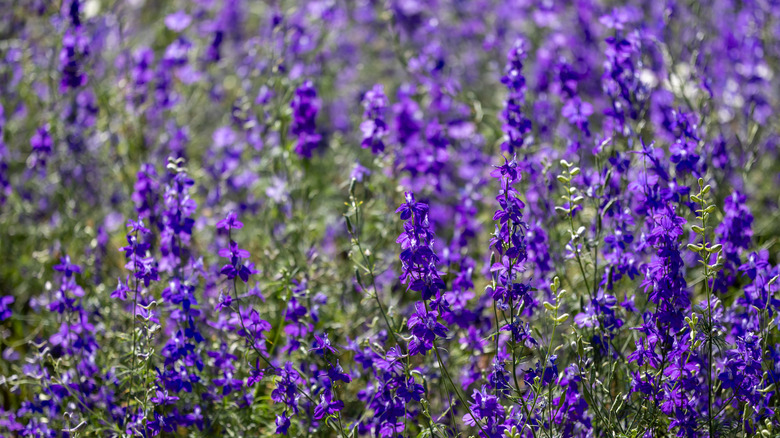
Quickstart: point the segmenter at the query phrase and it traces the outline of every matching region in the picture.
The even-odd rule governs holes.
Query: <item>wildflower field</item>
[[[224,437],[545,438],[779,437],[780,431],[780,4],[777,0],[575,0],[3,0],[0,11],[0,437]]]

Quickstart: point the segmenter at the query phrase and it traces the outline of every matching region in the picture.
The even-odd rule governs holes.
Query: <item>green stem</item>
[[[489,436],[481,424],[473,413],[471,409],[463,396],[458,389],[451,377],[449,373],[444,365],[439,353],[438,348],[434,341],[433,349],[435,353],[436,358],[443,375],[446,377],[458,398],[467,410],[469,415],[475,423],[485,435],[485,436]],[[427,301],[424,301],[425,308],[427,312],[431,312]]]

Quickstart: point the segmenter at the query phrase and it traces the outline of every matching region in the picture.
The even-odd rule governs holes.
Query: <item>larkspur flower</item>
[[[36,131],[31,138],[30,142],[32,149],[32,154],[34,166],[45,167],[48,157],[53,153],[53,140],[50,134],[50,129],[48,125],[44,125],[36,130]]]
[[[337,354],[338,352],[332,345],[330,340],[328,338],[328,334],[324,333],[321,337],[314,333],[315,340],[310,351],[314,351],[317,355],[333,354]]]
[[[496,438],[503,437],[506,430],[506,412],[496,396],[488,394],[484,388],[480,391],[476,389],[473,393],[470,408],[478,420],[484,420],[486,423],[486,428],[480,430],[480,436],[484,438]],[[466,414],[463,417],[463,422],[473,427],[476,423],[470,414]]]
[[[0,322],[4,321],[12,316],[12,311],[9,306],[14,303],[15,299],[13,296],[2,296],[0,299]]]
[[[185,11],[181,10],[176,12],[165,17],[164,22],[167,28],[175,32],[181,32],[185,30],[191,23],[192,19]]]
[[[311,158],[313,152],[319,145],[322,138],[317,132],[316,127],[316,118],[320,107],[320,103],[317,97],[316,89],[311,81],[306,81],[295,91],[295,95],[290,105],[293,110],[293,121],[291,127],[292,134],[296,136],[298,140],[295,148],[296,153],[304,158]]]
[[[222,257],[227,258],[231,261],[220,269],[220,273],[230,279],[238,277],[244,282],[248,282],[249,276],[253,274],[253,271],[246,265],[242,263],[242,259],[246,259],[250,257],[249,251],[239,248],[237,243],[231,240],[229,248],[220,249],[218,254]]]
[[[400,279],[410,290],[421,292],[423,300],[428,300],[438,295],[445,286],[436,267],[439,260],[433,250],[433,233],[429,230],[428,213],[428,204],[416,202],[413,192],[406,192],[406,200],[396,211],[404,221],[404,230],[396,241],[401,245],[402,251],[399,257],[402,262],[403,270]]]
[[[526,44],[524,40],[517,40],[508,54],[504,76],[500,80],[508,88],[508,94],[502,116],[505,122],[503,128],[506,139],[502,144],[502,149],[512,155],[524,145],[526,136],[530,133],[532,125],[530,121],[523,112],[523,106],[525,102],[525,93],[526,89],[525,78],[522,73],[523,63],[527,55]]]
[[[78,265],[72,263],[70,257],[66,254],[61,260],[60,264],[53,266],[53,270],[61,272],[68,278],[72,277],[74,273],[82,273],[82,268]]]
[[[363,139],[360,145],[364,148],[370,148],[373,153],[379,153],[384,151],[385,147],[384,138],[388,132],[388,127],[385,121],[385,113],[388,105],[388,101],[387,97],[384,93],[384,89],[381,84],[377,84],[370,90],[365,93],[363,100],[363,105],[365,109],[364,118],[365,120],[361,123],[360,128],[363,134]]]
[[[217,229],[223,229],[229,231],[233,229],[239,229],[243,228],[244,224],[238,220],[237,214],[234,212],[229,212],[225,219],[220,220],[216,225]]]
[[[442,324],[438,322],[438,312],[434,311],[426,311],[425,306],[419,302],[415,304],[416,311],[409,319],[408,326],[414,338],[410,343],[409,350],[411,355],[424,354],[428,351],[433,348],[433,343],[437,337],[446,337],[448,329]]]

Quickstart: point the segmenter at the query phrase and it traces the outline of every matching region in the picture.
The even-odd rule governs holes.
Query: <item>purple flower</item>
[[[192,20],[190,16],[186,14],[186,12],[182,10],[178,11],[165,17],[164,22],[167,28],[177,33],[181,32],[187,28],[190,24]]]
[[[361,147],[366,148],[370,148],[374,154],[384,151],[385,145],[383,139],[386,135],[387,131],[387,125],[385,121],[385,115],[388,104],[388,99],[381,84],[376,84],[373,88],[365,93],[363,100],[363,105],[365,109],[364,116],[364,120],[359,127],[363,135],[363,139],[361,143]]]
[[[89,54],[89,47],[90,40],[84,32],[81,26],[76,25],[67,29],[62,39],[62,47],[59,55],[60,69],[62,77],[60,87],[61,91],[76,90],[83,87],[87,84],[88,77],[84,69],[84,63]],[[78,3],[75,0],[73,4]]]
[[[367,176],[371,175],[371,171],[367,168],[363,166],[358,162],[356,162],[350,175],[350,178],[352,178],[359,182],[363,182],[363,181]]]
[[[0,322],[1,322],[11,317],[13,313],[10,306],[16,299],[12,296],[2,296],[0,299]]]
[[[66,255],[61,258],[61,263],[53,267],[54,271],[63,272],[67,278],[71,277],[75,273],[82,273],[82,268],[78,265],[71,263],[70,256]]]
[[[275,423],[276,427],[275,434],[287,435],[288,430],[291,425],[290,418],[288,417],[286,411],[284,413],[276,417]]]
[[[424,203],[417,203],[412,192],[406,192],[405,195],[406,202],[401,204],[396,210],[396,213],[401,213],[400,218],[405,221],[409,219],[414,215],[416,215],[415,221],[427,220],[428,205]]]
[[[156,389],[156,395],[152,396],[149,400],[154,403],[158,405],[170,405],[175,403],[180,398],[169,394],[167,390]]]
[[[679,175],[684,175],[694,173],[698,170],[697,165],[701,157],[696,152],[697,144],[695,141],[687,140],[679,140],[670,146],[670,161],[676,164],[676,169]]]
[[[271,394],[271,398],[274,402],[283,404],[295,414],[299,411],[298,405],[299,393],[298,395],[299,386],[303,381],[299,373],[294,370],[292,363],[288,361],[283,368],[276,369],[279,377],[276,387]]]
[[[330,389],[326,388],[320,396],[320,403],[315,407],[314,414],[314,419],[320,419],[334,414],[340,411],[344,408],[344,403],[340,400],[334,400],[332,392]]]
[[[240,390],[243,386],[243,382],[241,379],[237,379],[233,378],[232,372],[225,372],[223,375],[224,377],[212,380],[215,386],[222,387],[222,395],[224,396],[228,395],[233,392]]]
[[[404,230],[395,241],[401,245],[402,251],[399,257],[402,262],[402,273],[400,277],[402,283],[407,285],[410,290],[421,292],[423,301],[440,296],[440,291],[446,287],[436,266],[439,260],[433,250],[433,236],[428,219],[428,204],[416,202],[413,192],[406,192],[406,202],[401,204],[396,211],[400,215],[402,220],[407,220],[404,224]]]
[[[241,259],[247,259],[251,254],[246,250],[239,248],[237,242],[230,240],[230,248],[223,248],[219,250],[218,254],[222,257],[230,259],[230,263],[226,264],[221,268],[220,273],[230,279],[234,279],[237,275],[244,283],[248,282],[249,276],[255,273],[251,269],[242,263],[241,264]]]
[[[331,344],[327,333],[323,333],[322,338],[316,334],[313,335],[315,339],[312,346],[313,348],[309,351],[313,351],[317,354],[321,356],[325,355],[327,353],[333,354],[337,354],[338,352]]]
[[[562,109],[562,115],[572,124],[582,131],[587,136],[591,135],[588,126],[588,117],[593,114],[593,107],[590,103],[582,101],[578,96],[576,96],[566,102]]]
[[[38,166],[45,167],[47,158],[52,154],[53,148],[53,141],[49,133],[49,125],[45,125],[38,128],[30,139],[30,143],[32,148],[33,165]]]
[[[439,313],[436,311],[426,311],[425,307],[423,303],[418,302],[415,305],[416,312],[410,317],[407,324],[414,338],[410,343],[410,355],[424,354],[432,348],[436,337],[446,337],[448,329],[442,324],[438,322]]]
[[[136,209],[139,219],[148,219],[152,221],[152,225],[156,222],[159,211],[159,184],[157,180],[158,176],[155,168],[152,164],[145,163],[141,167],[137,174],[137,178],[131,200],[135,201]],[[133,232],[137,231],[134,228]]]
[[[248,387],[252,387],[255,383],[261,382],[265,375],[265,370],[259,367],[259,359],[256,360],[255,366],[251,369],[249,377],[247,377],[247,381],[246,383]]]
[[[127,300],[127,292],[131,291],[127,285],[129,278],[127,282],[122,282],[121,278],[118,278],[118,282],[117,286],[114,291],[110,294],[111,298],[116,298],[122,301]]]
[[[295,95],[290,105],[293,111],[293,120],[291,126],[291,131],[298,139],[295,150],[298,155],[304,158],[311,158],[313,151],[320,145],[321,137],[316,131],[316,118],[320,107],[320,103],[317,97],[317,93],[312,82],[307,80],[295,91]]]
[[[474,427],[478,427],[482,438],[499,438],[505,436],[504,433],[507,429],[505,424],[506,418],[506,413],[497,396],[488,394],[484,387],[480,390],[474,390],[472,397],[473,401],[469,404],[471,412],[463,415],[462,420],[468,425]],[[481,421],[479,426],[476,421]]]
[[[231,211],[226,217],[225,219],[219,221],[216,225],[216,229],[223,229],[229,231],[232,229],[239,229],[243,228],[244,224],[240,221],[239,221],[236,213]]]
[[[331,385],[336,382],[340,381],[346,383],[352,382],[352,378],[349,375],[345,373],[338,360],[337,360],[335,365],[331,365],[329,364],[327,376],[330,381],[328,384]]]
[[[526,44],[523,40],[517,40],[507,56],[507,62],[504,75],[501,80],[508,90],[508,94],[502,116],[504,123],[503,128],[506,140],[502,143],[502,149],[513,155],[525,143],[525,136],[530,133],[532,126],[531,121],[524,115],[523,110],[526,89],[525,78],[522,73],[523,63],[527,55]]]

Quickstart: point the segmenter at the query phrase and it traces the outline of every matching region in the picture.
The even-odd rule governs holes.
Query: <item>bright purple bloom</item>
[[[304,158],[311,158],[313,151],[319,146],[322,136],[317,133],[316,120],[320,105],[316,90],[311,81],[306,81],[295,91],[295,95],[290,105],[293,110],[293,119],[291,127],[292,134],[296,136],[298,140],[294,151],[300,156]]]
[[[250,253],[243,249],[239,248],[237,242],[230,240],[230,248],[224,248],[219,250],[218,254],[222,257],[230,259],[230,263],[226,264],[221,268],[220,273],[230,279],[234,279],[237,275],[244,283],[248,282],[249,276],[255,272],[240,261],[249,257]]]
[[[384,151],[385,147],[383,139],[386,135],[388,127],[385,121],[385,115],[388,104],[388,99],[381,84],[376,84],[373,88],[365,93],[363,100],[363,105],[365,109],[364,116],[364,120],[360,126],[363,137],[361,144],[362,148],[370,148],[374,154]]]
[[[12,316],[12,311],[10,306],[16,299],[12,296],[2,296],[0,299],[0,322],[4,321]]]
[[[53,267],[54,271],[63,272],[66,277],[70,277],[75,273],[82,273],[82,268],[78,265],[71,263],[70,256],[66,255],[61,258],[61,263]]]
[[[236,213],[231,211],[226,217],[225,219],[219,221],[216,225],[217,229],[224,229],[228,231],[232,229],[239,229],[243,228],[244,224],[240,221],[239,221]]]
[[[407,325],[415,339],[410,342],[409,350],[411,355],[424,354],[428,351],[433,348],[434,342],[437,337],[445,338],[448,330],[447,327],[438,322],[439,313],[436,311],[426,311],[425,306],[419,302],[415,304],[416,312],[410,317]]]

